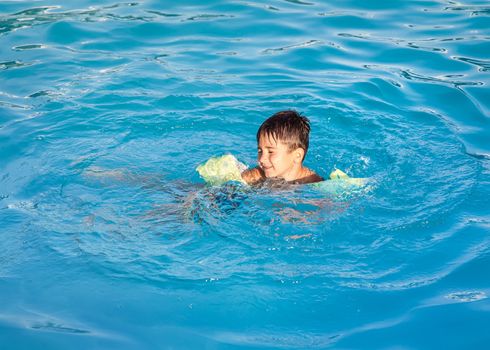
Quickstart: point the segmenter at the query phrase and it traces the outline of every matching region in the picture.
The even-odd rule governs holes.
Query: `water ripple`
[[[481,300],[488,298],[488,297],[485,292],[479,291],[457,291],[459,292],[454,292],[449,294],[445,296],[447,299],[452,300],[456,302],[473,302]]]
[[[280,48],[268,49],[263,50],[262,53],[267,54],[272,54],[295,49],[299,48],[308,47],[316,45],[320,45],[324,43],[323,42],[319,40],[308,40],[308,41],[292,45],[281,47]]]
[[[462,75],[449,75],[437,77],[430,76],[416,73],[408,69],[406,70],[400,70],[400,75],[404,78],[410,80],[416,80],[428,82],[433,82],[451,85],[455,87],[466,86],[481,86],[485,84],[480,81],[471,81],[455,80],[452,78],[465,77]]]
[[[458,5],[446,6],[443,11],[454,11],[459,12],[461,11],[466,13],[470,16],[490,16],[490,6],[484,5],[466,5],[462,6]]]
[[[482,72],[486,72],[490,70],[490,60],[477,59],[473,58],[456,56],[451,57],[456,60],[462,61],[478,67],[478,71]]]
[[[19,68],[31,66],[31,65],[35,63],[32,63],[19,61],[15,60],[17,61],[8,61],[0,62],[0,70],[6,70]]]
[[[47,48],[47,46],[42,44],[29,44],[27,45],[23,45],[15,46],[11,49],[15,51],[20,51],[38,49],[42,49]]]
[[[149,21],[153,17],[137,16],[128,15],[130,16],[118,15],[107,11],[126,7],[131,7],[139,5],[138,3],[122,3],[108,6],[95,7],[84,10],[60,11],[54,11],[61,9],[61,6],[48,6],[31,8],[9,15],[0,16],[0,35],[8,33],[19,29],[32,27],[44,24],[57,22],[62,20],[69,19],[89,22],[94,21],[102,21],[110,19],[124,21],[132,21],[136,20],[143,21]]]
[[[189,17],[182,21],[213,21],[217,19],[228,18],[233,18],[236,16],[232,15],[214,14],[202,14],[198,15]]]
[[[283,1],[294,4],[301,5],[313,5],[315,4],[310,2],[299,0],[283,0]]]

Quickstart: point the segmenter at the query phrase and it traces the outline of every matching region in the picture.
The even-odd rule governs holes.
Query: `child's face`
[[[288,181],[294,180],[294,175],[297,170],[298,165],[301,165],[302,156],[298,154],[298,152],[289,150],[287,145],[279,140],[273,138],[268,135],[263,135],[259,138],[258,149],[258,161],[260,168],[264,171],[266,178],[277,177],[283,178]]]

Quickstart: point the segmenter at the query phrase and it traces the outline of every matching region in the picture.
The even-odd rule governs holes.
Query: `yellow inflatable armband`
[[[369,178],[352,178],[342,171],[337,169],[330,173],[329,180],[327,180],[311,184],[314,187],[318,189],[323,192],[338,194],[347,192],[362,188],[367,185]]]
[[[219,157],[213,157],[204,163],[198,166],[196,170],[204,180],[207,183],[214,186],[223,184],[229,181],[235,181],[245,183],[241,176],[242,172],[247,169],[246,165],[240,162],[231,154],[227,154]]]

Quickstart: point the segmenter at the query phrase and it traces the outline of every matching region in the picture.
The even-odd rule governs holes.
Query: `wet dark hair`
[[[281,111],[276,113],[263,122],[257,132],[257,142],[259,142],[261,136],[265,135],[265,136],[270,137],[276,141],[281,141],[287,145],[290,152],[298,148],[303,148],[305,157],[309,146],[309,141],[310,123],[308,118],[299,114],[299,113],[293,110],[287,110],[285,111]]]

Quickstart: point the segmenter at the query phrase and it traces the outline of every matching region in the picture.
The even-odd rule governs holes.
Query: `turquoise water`
[[[2,349],[442,349],[488,349],[490,316],[490,205],[490,78],[490,7],[486,1],[343,1],[335,4],[313,0],[118,2],[77,0],[69,3],[42,1],[2,1],[0,5],[0,343]],[[371,190],[335,196],[308,189],[263,188],[250,191],[233,185],[206,189],[194,169],[209,157],[229,152],[253,167],[256,161],[255,131],[264,119],[276,111],[294,108],[311,118],[312,132],[306,165],[325,177],[336,167],[355,177],[371,177]]]

